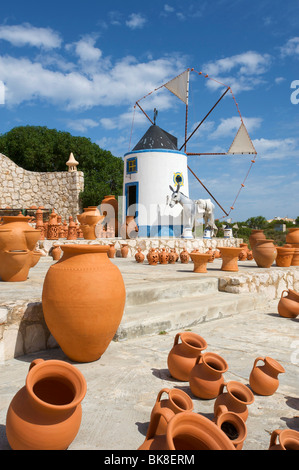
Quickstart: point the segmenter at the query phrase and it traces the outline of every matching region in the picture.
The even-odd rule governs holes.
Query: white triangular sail
[[[230,154],[255,154],[257,153],[251,140],[248,133],[246,128],[243,122],[242,122],[240,127],[227,153]]]
[[[187,105],[188,105],[189,83],[189,70],[187,70],[181,74],[168,82],[164,85],[167,89],[177,96],[180,99]]]

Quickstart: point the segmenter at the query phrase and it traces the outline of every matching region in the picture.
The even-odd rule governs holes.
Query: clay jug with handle
[[[221,386],[224,382],[223,373],[228,370],[228,364],[221,356],[215,353],[207,352],[198,357],[195,364],[190,373],[189,382],[192,393],[196,396],[203,399],[210,399],[215,398],[220,394]]]
[[[267,357],[257,357],[254,362],[253,368],[250,374],[249,380],[250,386],[254,393],[259,395],[268,396],[273,394],[277,389],[279,385],[278,375],[285,372],[285,370],[276,360],[266,356]],[[258,361],[264,362],[264,365],[257,365]]]
[[[196,362],[196,360],[203,350],[207,348],[207,342],[198,334],[190,332],[182,332],[176,334],[173,346],[168,355],[167,362],[170,374],[175,378],[182,381],[188,381],[190,373]]]

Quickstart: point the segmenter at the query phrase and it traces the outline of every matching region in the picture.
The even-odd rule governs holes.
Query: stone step
[[[178,303],[178,298],[172,299],[167,299],[145,305],[126,306],[124,314],[120,325],[115,335],[114,340],[119,341],[133,338],[145,335],[158,334],[175,330],[190,328],[201,323],[238,314],[242,312],[255,310],[257,308],[264,307],[267,300],[262,297],[253,296],[252,294],[241,294],[237,295],[228,293],[218,292],[216,293],[203,295],[196,297],[182,297]]]
[[[127,286],[126,291],[126,307],[137,305],[143,305],[155,302],[166,300],[170,301],[176,299],[184,297],[185,298],[215,293],[218,293],[218,278],[214,277],[201,278],[197,277],[197,279],[192,280],[188,279],[174,280],[167,280],[167,284],[160,281],[150,282],[145,285],[139,284],[132,286]]]

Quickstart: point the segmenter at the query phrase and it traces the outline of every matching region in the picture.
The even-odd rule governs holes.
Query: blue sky
[[[227,152],[241,123],[234,97],[258,155],[242,188],[243,183],[251,164],[252,155],[212,156],[190,156],[187,163],[235,222],[263,214],[268,219],[276,216],[296,218],[299,214],[299,91],[299,5],[298,1],[239,0],[186,1],[178,0],[142,2],[133,0],[104,2],[97,0],[78,2],[65,0],[48,2],[11,0],[1,5],[0,28],[0,80],[5,86],[5,99],[0,97],[0,134],[20,125],[40,125],[87,137],[120,158],[136,144],[151,124],[139,109],[133,109],[137,99],[152,120],[154,107],[158,109],[157,125],[178,137],[179,146],[184,143],[185,121],[185,105],[164,87],[158,88],[188,68],[194,68],[190,75],[188,136],[226,89],[204,74],[232,88],[188,143],[187,152]],[[189,172],[190,195],[193,199],[210,197]],[[216,204],[215,216],[221,218],[225,215]]]

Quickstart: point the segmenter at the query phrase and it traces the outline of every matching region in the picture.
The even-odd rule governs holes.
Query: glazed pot
[[[249,237],[249,243],[252,251],[256,243],[256,239],[266,239],[266,237],[263,231],[264,230],[257,229],[253,229],[251,230],[251,234]]]
[[[71,244],[62,246],[63,255],[61,259],[49,268],[44,281],[42,296],[42,303],[45,321],[50,331],[63,351],[70,359],[80,362],[90,362],[98,359],[104,353],[114,336],[122,318],[125,302],[125,286],[120,270],[110,260],[107,255],[110,246],[92,245],[77,245]]]
[[[207,263],[209,262],[210,254],[205,253],[201,253],[197,252],[199,253],[191,253],[190,256],[194,264],[194,267],[193,272],[198,273],[206,273],[207,271]]]
[[[156,402],[152,410],[151,415],[150,422],[147,433],[147,439],[154,434],[156,435],[165,434],[166,432],[167,425],[170,420],[175,414],[187,411],[193,411],[193,403],[191,399],[188,394],[183,391],[175,388],[173,389],[164,388],[158,393],[157,397]],[[163,394],[168,395],[168,398],[161,399]],[[157,422],[156,416],[160,417]]]
[[[280,267],[287,267],[291,266],[292,261],[295,250],[294,248],[282,247],[278,247],[277,245],[276,249],[277,253],[276,261],[276,265]]]
[[[270,439],[269,450],[299,450],[299,432],[294,430],[288,429],[281,430],[277,429],[272,432]]]
[[[254,393],[264,396],[269,396],[275,393],[279,385],[278,375],[285,372],[284,368],[275,360],[271,358],[266,356],[267,357],[257,357],[254,362],[253,368],[250,374],[249,380],[250,386]],[[258,361],[263,361],[264,365],[260,366],[256,366]]]
[[[203,350],[207,348],[207,343],[204,338],[195,333],[189,332],[176,333],[173,346],[168,355],[167,362],[169,371],[172,377],[182,381],[188,381],[190,373],[196,362],[196,360]]]
[[[9,444],[13,450],[65,450],[72,443],[80,428],[82,413],[81,403],[86,393],[86,382],[81,372],[74,366],[66,362],[58,360],[47,360],[37,359],[31,363],[26,379],[25,386],[18,391],[12,400],[8,409],[6,419],[6,433]]]
[[[242,450],[244,442],[247,436],[247,429],[246,425],[244,421],[240,415],[233,412],[227,411],[226,406],[220,405],[217,410],[217,413],[214,419],[215,424],[226,434],[233,444],[236,450]]]
[[[221,386],[224,382],[223,373],[228,370],[228,364],[222,357],[217,354],[209,352],[200,355],[196,360],[195,364],[190,373],[189,382],[192,393],[196,396],[203,399],[209,399],[216,398],[219,394],[221,390]]]
[[[294,244],[298,244],[299,242],[299,227],[295,227],[297,228],[292,228],[288,229],[288,233],[286,235],[286,243]]]
[[[254,259],[258,267],[267,268],[271,267],[277,256],[277,251],[272,239],[257,239],[252,251]]]
[[[220,250],[222,261],[221,271],[226,271],[237,272],[238,270],[238,259],[239,255],[242,250],[242,248],[238,247],[219,247],[218,249]]]
[[[278,303],[278,312],[280,316],[288,318],[296,318],[299,314],[299,294],[295,291],[290,289],[288,290],[283,290],[281,294],[281,297]],[[284,294],[287,293],[286,297]]]
[[[217,408],[221,407],[222,412],[223,410],[233,412],[241,417],[244,422],[248,419],[248,406],[254,402],[254,396],[251,390],[245,385],[236,381],[230,381],[221,385],[219,394],[215,401],[214,406],[214,413],[216,417],[220,412]],[[226,386],[226,392],[223,391]]]
[[[180,255],[180,259],[181,263],[186,264],[189,262],[190,258],[190,256],[187,250],[185,248],[181,251]]]

